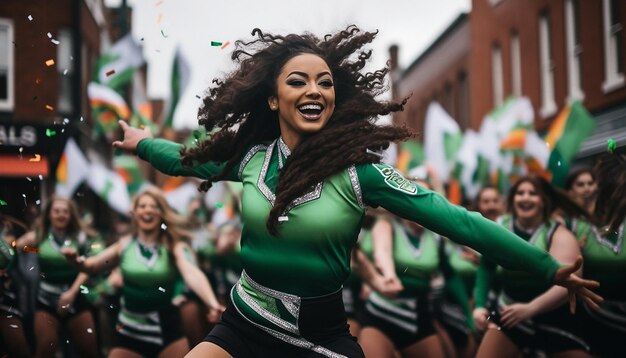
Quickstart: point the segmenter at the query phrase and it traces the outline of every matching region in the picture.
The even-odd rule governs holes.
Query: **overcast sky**
[[[183,95],[175,120],[175,127],[197,127],[196,114],[200,101],[195,95],[202,96],[213,78],[220,77],[234,68],[229,57],[236,39],[250,39],[251,29],[258,27],[265,31],[284,34],[308,31],[320,36],[354,24],[365,30],[380,30],[379,35],[371,46],[374,52],[371,63],[371,69],[383,67],[388,58],[388,47],[394,43],[400,46],[399,65],[404,68],[414,61],[461,12],[469,12],[472,0],[315,0],[311,1],[287,0],[127,0],[133,8],[132,31],[138,41],[143,38],[144,55],[149,63],[148,78],[148,95],[152,98],[167,98],[169,94],[169,81],[174,50],[179,45],[192,66],[192,82]],[[211,46],[211,41],[232,42],[226,49]],[[122,0],[105,0],[108,6],[119,4]]]

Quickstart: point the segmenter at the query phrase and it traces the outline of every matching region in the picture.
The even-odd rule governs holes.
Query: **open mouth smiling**
[[[300,114],[307,120],[315,121],[321,118],[322,111],[324,110],[324,106],[319,103],[307,103],[301,105],[297,107]]]

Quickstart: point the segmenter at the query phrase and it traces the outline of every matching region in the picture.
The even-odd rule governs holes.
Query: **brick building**
[[[626,141],[626,84],[624,78],[626,63],[626,39],[623,28],[626,23],[626,3],[622,0],[583,1],[579,0],[473,0],[471,13],[460,15],[422,55],[396,77],[394,97],[398,98],[412,92],[413,96],[403,113],[393,119],[405,123],[422,133],[426,107],[431,100],[436,100],[457,120],[462,128],[478,129],[484,116],[507,97],[513,95],[527,96],[535,108],[535,126],[538,131],[545,130],[558,112],[572,100],[581,100],[597,121],[596,132],[584,143],[580,154],[581,158],[592,156],[604,151],[607,137],[613,137],[622,146]]]
[[[88,124],[90,116],[86,87],[91,77],[91,72],[100,51],[102,29],[106,25],[102,0],[59,0],[55,1],[37,0],[28,1],[6,0],[0,2],[0,198],[8,204],[2,207],[2,213],[27,220],[27,209],[51,192],[53,182],[45,179],[51,176],[68,137],[90,132]]]

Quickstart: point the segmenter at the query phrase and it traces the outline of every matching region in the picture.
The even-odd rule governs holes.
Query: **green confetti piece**
[[[211,42],[211,46],[222,46],[223,44],[222,42],[212,41]]]
[[[46,128],[46,136],[50,137],[56,135],[56,131],[52,130],[48,128],[47,130]]]
[[[223,204],[219,202],[217,202],[216,205],[217,208],[222,208],[223,206]]]
[[[616,149],[617,148],[617,144],[615,140],[611,138],[607,140],[607,148],[608,152],[612,154]]]
[[[169,37],[164,33],[163,29],[161,29],[161,33],[164,38],[165,38]]]
[[[89,292],[89,290],[87,286],[81,285],[80,284],[80,289],[82,294],[88,294]]]
[[[9,204],[5,201],[0,199],[0,206],[5,206]]]

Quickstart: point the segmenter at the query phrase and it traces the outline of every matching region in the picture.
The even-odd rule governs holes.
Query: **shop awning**
[[[0,177],[16,177],[37,176],[42,175],[43,177],[47,177],[49,171],[47,158],[45,156],[36,154],[28,154],[18,155],[12,154],[14,155],[0,155]]]

